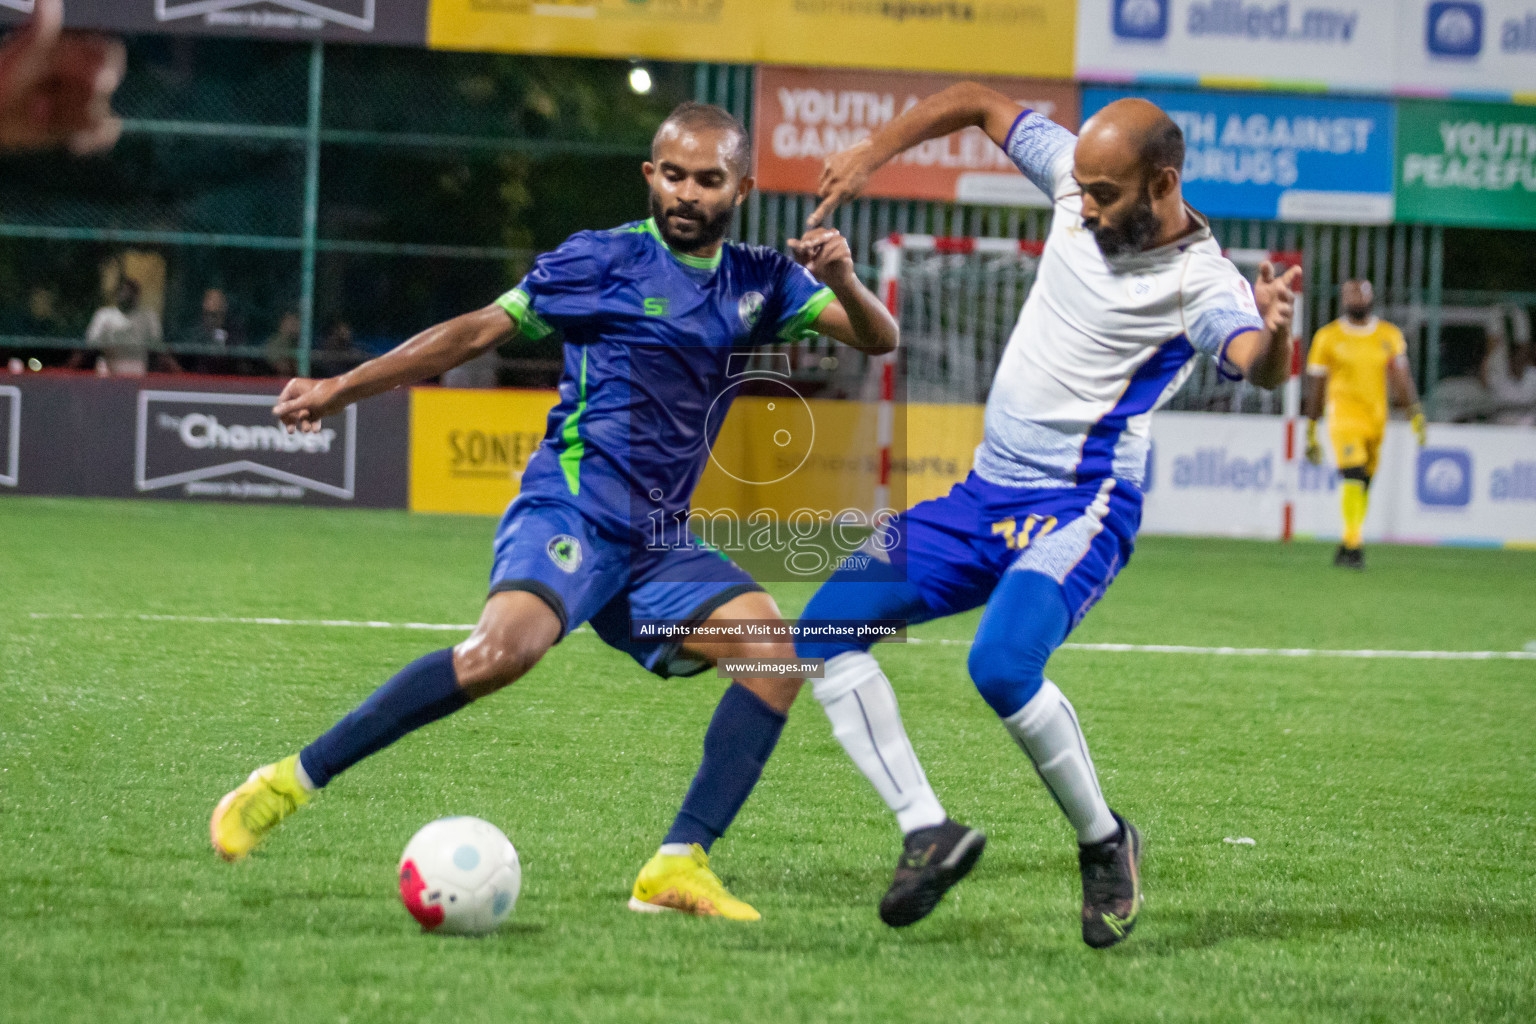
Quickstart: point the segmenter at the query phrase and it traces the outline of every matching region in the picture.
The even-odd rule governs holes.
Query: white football
[[[465,935],[483,935],[495,931],[511,914],[520,891],[521,870],[517,852],[505,834],[494,825],[474,816],[439,818],[420,829],[407,844],[399,865],[400,894],[404,905],[425,931]]]

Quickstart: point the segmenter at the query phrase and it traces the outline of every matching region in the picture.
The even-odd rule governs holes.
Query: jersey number
[[[1030,515],[1025,519],[1022,529],[1019,529],[1014,518],[993,523],[991,529],[992,535],[1003,535],[1009,549],[1021,550],[1027,547],[1034,540],[1042,538],[1052,531],[1058,523],[1056,517],[1048,516]]]

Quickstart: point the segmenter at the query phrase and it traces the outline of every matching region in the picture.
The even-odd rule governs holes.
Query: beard
[[[649,208],[664,241],[673,248],[687,251],[711,246],[722,240],[731,227],[735,213],[735,206],[731,205],[712,215],[702,207],[688,203],[679,203],[668,209],[664,207],[659,196],[654,191],[650,194]],[[682,232],[675,231],[668,214],[686,217],[690,228]]]
[[[1149,194],[1144,185],[1141,194],[1119,226],[1104,225],[1098,218],[1084,224],[1093,234],[1101,253],[1108,259],[1113,259],[1143,250],[1156,238],[1161,226],[1152,208]]]
[[[1370,305],[1362,306],[1345,306],[1345,314],[1352,319],[1363,321],[1370,317],[1373,307]]]

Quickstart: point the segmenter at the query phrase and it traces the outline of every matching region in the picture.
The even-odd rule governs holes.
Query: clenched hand
[[[63,11],[62,0],[37,0],[31,20],[0,43],[0,149],[36,149],[63,145],[78,156],[112,147],[121,133],[121,122],[111,114],[111,98],[123,78],[126,61],[123,43],[100,35],[62,31]]]

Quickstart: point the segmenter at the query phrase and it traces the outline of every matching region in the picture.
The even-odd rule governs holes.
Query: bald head
[[[1085,123],[1080,134],[1079,153],[1086,147],[1101,159],[1123,164],[1135,162],[1146,176],[1169,167],[1181,173],[1186,152],[1181,129],[1161,108],[1141,98],[1125,98],[1110,103]]]
[[[1074,176],[1082,192],[1083,226],[1092,232],[1105,256],[1113,259],[1165,243],[1189,228],[1180,186],[1185,150],[1182,132],[1171,118],[1153,103],[1129,97],[1109,104],[1084,124],[1074,154]]]

